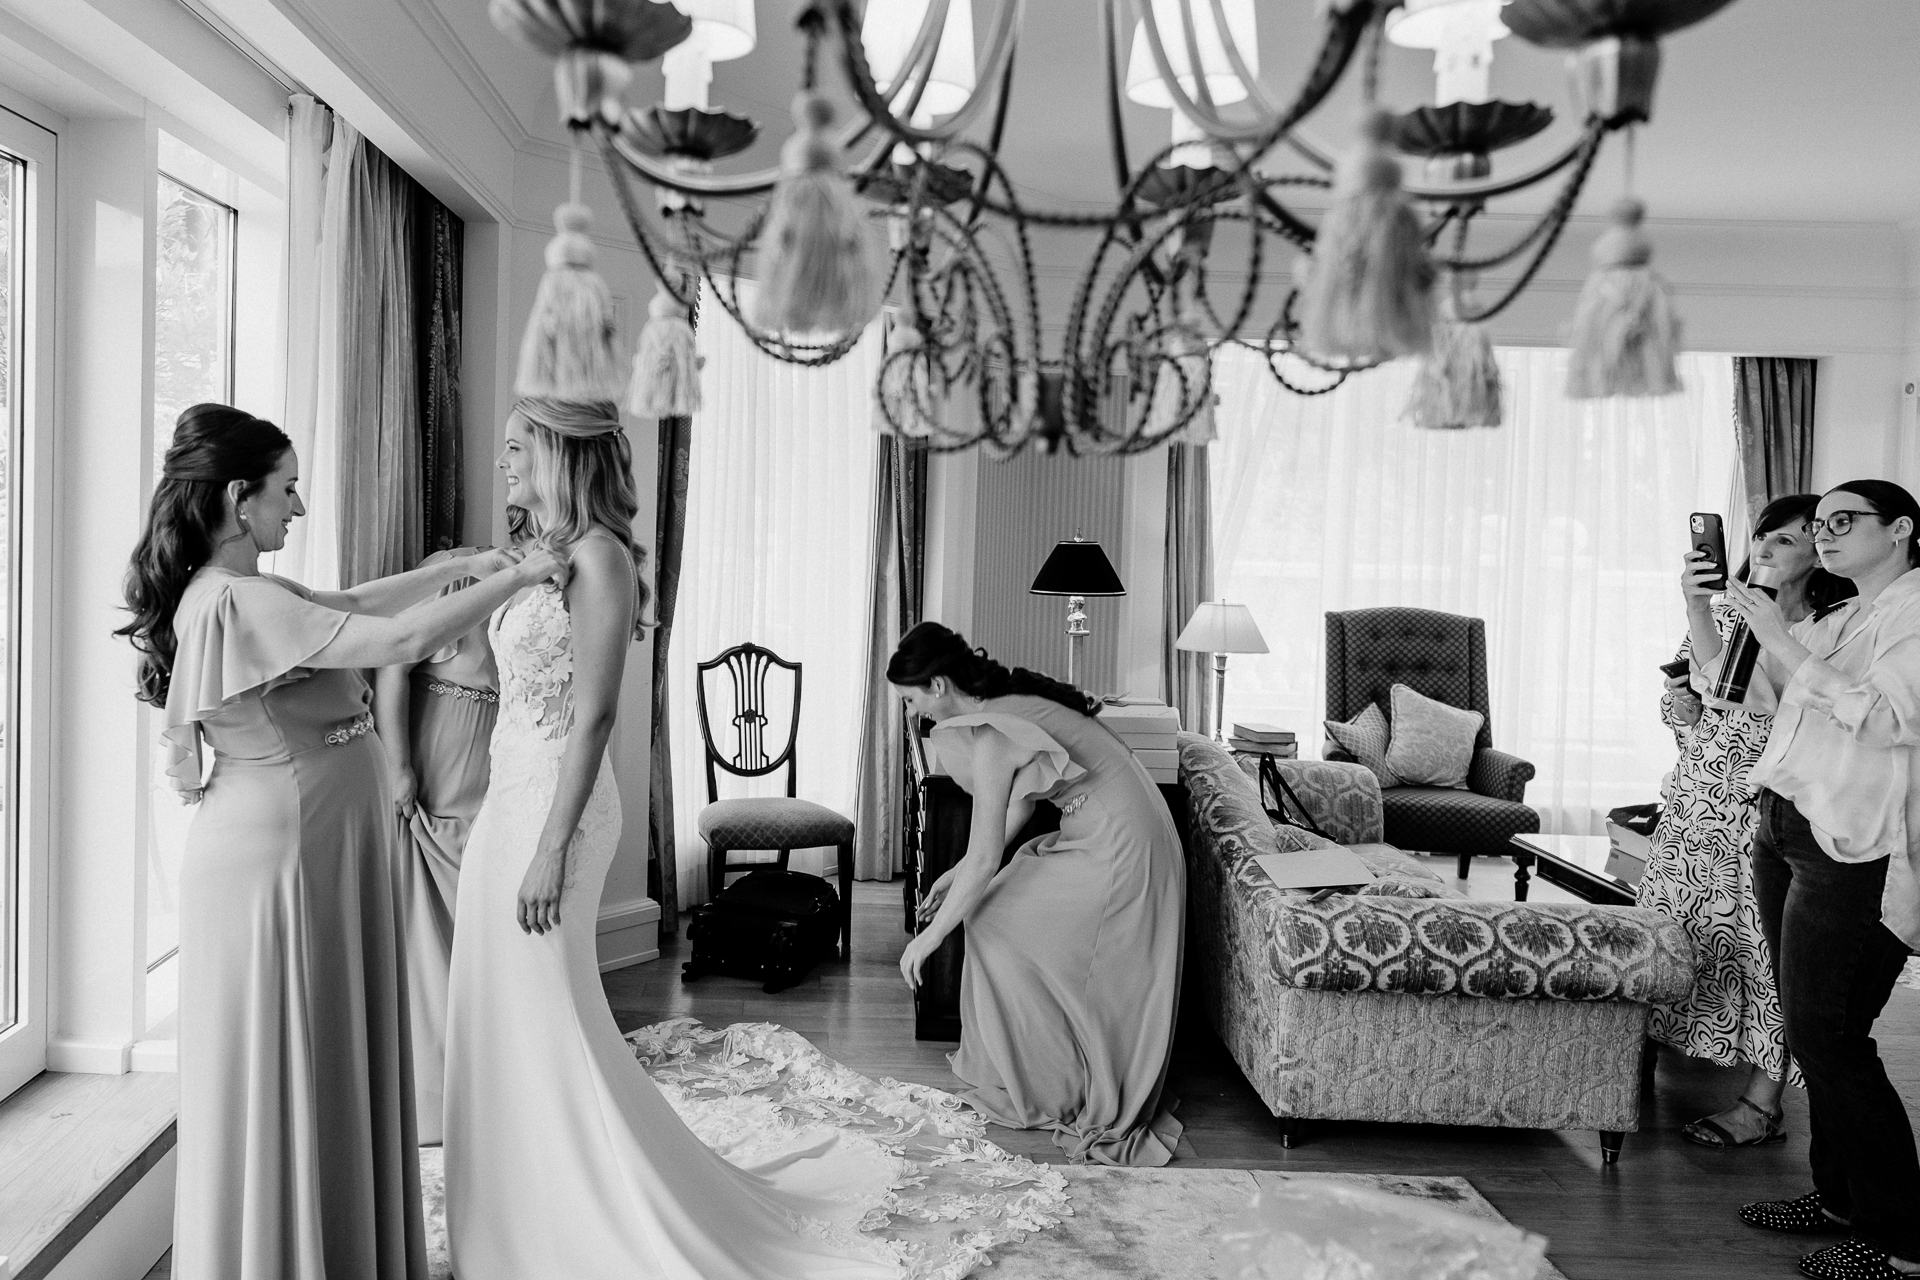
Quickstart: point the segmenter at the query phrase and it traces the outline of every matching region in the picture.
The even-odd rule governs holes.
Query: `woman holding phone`
[[[1749,1079],[1731,1106],[1683,1126],[1682,1135],[1697,1144],[1726,1149],[1784,1141],[1782,1094],[1789,1080],[1801,1084],[1786,1052],[1779,1005],[1754,895],[1748,853],[1755,815],[1747,799],[1747,777],[1765,747],[1771,720],[1761,714],[1705,705],[1689,685],[1692,635],[1683,640],[1661,704],[1662,717],[1674,732],[1680,752],[1637,896],[1638,905],[1659,911],[1683,926],[1693,943],[1697,960],[1694,987],[1682,1002],[1652,1010],[1650,1038],[1721,1066],[1750,1065]],[[1821,569],[1808,528],[1820,498],[1815,494],[1795,494],[1769,502],[1755,522],[1748,560],[1735,577],[1741,583],[1767,578],[1790,625],[1854,593],[1853,584]],[[1725,642],[1736,616],[1730,604],[1713,605],[1703,583],[1717,583],[1727,570],[1695,550],[1689,553],[1684,578],[1690,626]]]
[[[1817,1280],[1878,1280],[1920,1272],[1920,1161],[1905,1108],[1870,1034],[1910,951],[1920,944],[1920,601],[1920,507],[1904,488],[1882,480],[1844,483],[1824,495],[1809,526],[1823,569],[1854,582],[1858,596],[1790,624],[1777,601],[1743,583],[1730,583],[1725,595],[1763,649],[1740,709],[1773,716],[1767,744],[1749,779],[1759,807],[1753,849],[1754,890],[1774,967],[1789,1050],[1807,1080],[1814,1191],[1792,1200],[1748,1203],[1740,1217],[1755,1227],[1794,1233],[1845,1233],[1846,1241],[1802,1257],[1799,1268]],[[1694,613],[1695,688],[1706,694],[1730,654],[1715,631],[1703,633]]]

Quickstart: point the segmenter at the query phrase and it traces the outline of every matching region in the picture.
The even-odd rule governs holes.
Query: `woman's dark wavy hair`
[[[1753,530],[1754,539],[1790,526],[1802,526],[1814,518],[1821,496],[1812,494],[1791,494],[1774,499],[1765,506],[1756,518]],[[1852,581],[1830,572],[1816,561],[1805,587],[1807,601],[1815,617],[1823,616],[1857,593]],[[1751,561],[1750,556],[1735,575],[1743,584],[1749,580]]]
[[[935,622],[921,622],[904,635],[890,659],[885,673],[889,682],[897,686],[927,687],[936,676],[944,676],[957,688],[970,696],[987,698],[1018,694],[1042,697],[1085,715],[1094,716],[1100,707],[1099,699],[1067,683],[1025,668],[1009,668],[990,657],[984,649],[971,648],[961,635]]]
[[[132,556],[122,592],[132,620],[113,634],[128,637],[140,655],[136,696],[155,706],[166,705],[176,644],[173,622],[176,609],[192,575],[211,559],[219,531],[226,517],[226,485],[237,480],[246,483],[242,497],[257,493],[293,444],[276,425],[224,404],[196,404],[180,413],[151,501],[145,528]]]

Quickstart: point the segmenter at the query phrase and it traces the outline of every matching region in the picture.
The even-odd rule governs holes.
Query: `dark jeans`
[[[1920,1162],[1904,1104],[1888,1077],[1871,1032],[1909,953],[1905,944],[1881,924],[1881,900],[1888,862],[1844,863],[1833,860],[1817,845],[1808,823],[1791,802],[1762,789],[1753,848],[1754,891],[1771,956],[1783,1014],[1787,1047],[1805,1075],[1810,1109],[1810,1159],[1814,1184],[1827,1211],[1850,1220],[1854,1236],[1901,1259],[1920,1261]]]

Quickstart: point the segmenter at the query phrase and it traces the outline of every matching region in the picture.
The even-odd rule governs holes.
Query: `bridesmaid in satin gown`
[[[358,669],[420,659],[467,631],[517,590],[562,571],[558,555],[498,553],[421,569],[336,592],[319,592],[259,571],[259,555],[279,549],[302,505],[295,489],[298,463],[287,437],[271,424],[228,406],[195,405],[180,416],[127,578],[128,636],[139,651],[138,696],[163,710],[166,779],[189,801],[199,801],[181,867],[178,1159],[172,1275],[187,1280],[426,1280],[402,956],[401,876],[382,750],[371,730],[370,691]],[[443,586],[466,574],[487,575],[468,590],[434,599]]]
[[[406,954],[418,1137],[423,1147],[441,1142],[444,1099],[446,1001],[460,870],[469,831],[485,797],[490,775],[489,745],[499,708],[496,667],[484,623],[417,665],[383,667],[375,678],[374,709],[377,731],[388,753],[388,769],[402,848],[410,867],[406,895]],[[488,548],[459,548],[427,557],[423,568],[475,554]]]
[[[960,998],[963,1039],[950,1060],[954,1073],[972,1087],[960,1095],[995,1123],[1018,1129],[1048,1129],[1072,1161],[1156,1167],[1171,1160],[1182,1128],[1164,1091],[1180,985],[1185,907],[1185,866],[1178,836],[1161,794],[1124,744],[1092,716],[1098,705],[1087,693],[1038,673],[1004,667],[939,623],[922,623],[903,636],[886,673],[912,716],[935,721],[931,742],[948,773],[975,798],[967,854],[934,885],[923,908],[931,922],[907,947],[899,964],[909,984],[917,987],[925,960],[962,923],[967,943]],[[1061,828],[1025,844],[1002,869],[1002,850],[1042,798],[1060,807]]]

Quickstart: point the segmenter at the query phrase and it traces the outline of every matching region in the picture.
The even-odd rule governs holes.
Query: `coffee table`
[[[1537,867],[1539,876],[1588,902],[1630,906],[1635,904],[1635,886],[1605,872],[1610,846],[1609,838],[1522,833],[1511,836],[1516,866],[1515,901],[1527,901],[1530,868]]]

